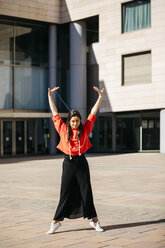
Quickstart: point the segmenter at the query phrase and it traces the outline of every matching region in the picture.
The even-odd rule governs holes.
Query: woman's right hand
[[[49,87],[48,89],[48,96],[51,96],[53,93],[54,92],[59,89],[59,87],[55,87],[55,89],[54,87],[51,91]]]

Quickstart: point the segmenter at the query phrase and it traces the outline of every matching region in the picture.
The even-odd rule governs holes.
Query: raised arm
[[[52,96],[53,92],[54,92],[60,88],[58,87],[53,88],[55,89],[50,90],[50,88],[48,88],[48,94],[49,104],[51,111],[53,115],[54,116],[58,114],[58,111],[52,98]]]
[[[96,115],[97,112],[101,104],[102,98],[104,92],[104,88],[101,90],[100,90],[96,87],[94,85],[93,89],[98,92],[99,95],[97,100],[91,111],[91,114]]]

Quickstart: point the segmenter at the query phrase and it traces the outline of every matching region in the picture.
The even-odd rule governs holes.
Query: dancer
[[[52,98],[52,93],[58,90],[60,87],[56,87],[51,90],[48,87],[48,95],[50,108],[52,112],[53,116],[52,120],[53,120],[55,128],[60,136],[60,141],[56,148],[60,149],[64,154],[63,169],[61,181],[61,186],[60,199],[53,220],[51,224],[50,229],[46,234],[53,234],[61,225],[60,221],[64,221],[64,218],[74,219],[82,217],[90,219],[90,225],[98,231],[102,232],[103,230],[98,219],[93,200],[92,188],[91,187],[89,166],[84,153],[92,146],[90,142],[88,137],[92,130],[94,123],[96,119],[96,114],[101,104],[104,88],[100,91],[97,87],[93,87],[96,92],[98,92],[98,98],[89,115],[85,123],[82,125],[82,118],[80,113],[76,110],[71,110],[68,116],[67,120],[65,124],[60,117],[54,102]]]

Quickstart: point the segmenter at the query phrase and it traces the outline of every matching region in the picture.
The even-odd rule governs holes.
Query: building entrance
[[[3,137],[2,141],[4,142],[1,142],[3,149],[3,153],[6,154],[12,154],[12,121],[4,121],[2,127],[1,137]]]
[[[116,146],[118,151],[123,150],[127,151],[131,151],[135,150],[136,151],[140,150],[140,118],[139,118],[135,116],[126,116],[124,117],[120,116],[117,118],[116,133]]]
[[[24,136],[24,121],[16,121],[16,154],[24,154],[24,139],[25,141]]]
[[[49,152],[49,120],[47,119],[17,119],[7,120],[3,119],[1,120],[0,121],[0,155],[3,156],[8,155],[31,154],[44,153],[44,154]]]
[[[106,151],[110,151],[112,148],[112,123],[111,125],[112,121],[111,118],[100,118],[99,125],[99,144],[100,150],[105,152]]]
[[[35,121],[33,120],[28,120],[27,123],[27,152],[28,154],[33,153],[35,153]]]
[[[155,117],[156,118],[146,118],[142,120],[142,149],[145,150],[159,150],[160,148],[160,119]]]

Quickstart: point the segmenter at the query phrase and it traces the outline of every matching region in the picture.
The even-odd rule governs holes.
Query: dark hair
[[[70,141],[71,136],[72,132],[72,129],[70,125],[70,121],[72,117],[77,116],[80,120],[80,124],[78,128],[78,132],[77,137],[79,141],[80,139],[80,138],[82,131],[83,126],[82,125],[82,117],[79,111],[74,109],[75,110],[71,110],[68,116],[66,122],[67,127],[68,125],[68,130],[67,139],[69,143]]]

